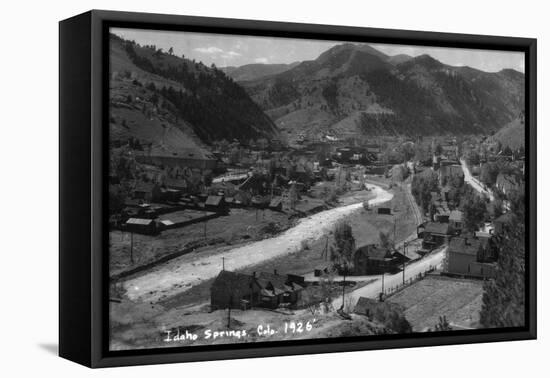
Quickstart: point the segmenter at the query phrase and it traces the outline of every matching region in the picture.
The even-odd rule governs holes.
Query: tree
[[[389,233],[381,231],[380,230],[379,235],[380,245],[382,248],[389,249],[393,247],[394,243],[394,241],[390,239]]]
[[[353,254],[355,250],[355,240],[353,234],[351,225],[344,221],[337,223],[334,230],[334,245],[331,249],[331,259],[338,270],[346,272],[351,267]]]
[[[436,173],[430,170],[426,170],[420,174],[414,176],[412,183],[412,193],[415,198],[416,202],[421,206],[425,213],[429,212],[429,208],[431,200],[431,192],[438,191],[439,187],[438,178]]]
[[[485,221],[486,216],[487,212],[486,202],[474,193],[470,192],[469,191],[469,195],[463,198],[463,206],[462,210],[464,215],[464,225],[466,230],[471,231],[477,231],[480,224]]]
[[[479,164],[480,162],[480,155],[474,150],[470,150],[467,155],[466,158],[466,160],[469,166],[475,166]]]
[[[443,148],[442,148],[441,144],[437,144],[436,148],[435,146],[435,150],[434,152],[436,156],[440,156],[443,152]]]
[[[439,317],[439,323],[435,325],[435,331],[451,331],[452,329],[449,322],[447,320],[445,315]]]
[[[480,314],[480,324],[485,327],[512,327],[523,326],[525,321],[525,233],[524,218],[516,215],[514,221],[503,227],[503,231],[494,237],[498,256],[495,279],[486,281],[483,287],[482,308]]]
[[[173,47],[170,47],[168,51],[169,55],[173,55],[174,52]]]
[[[506,146],[503,151],[503,155],[506,156],[511,156],[513,153],[510,147],[508,146]]]
[[[404,161],[405,162],[410,160],[416,155],[415,146],[413,143],[408,142],[403,144],[400,147],[400,152]]]

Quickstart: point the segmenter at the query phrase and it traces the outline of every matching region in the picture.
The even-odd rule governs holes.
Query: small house
[[[280,275],[275,269],[274,273],[270,273],[262,272],[257,275],[254,275],[262,289],[260,295],[261,307],[275,308],[282,304],[285,304],[289,306],[296,304],[299,299],[300,293],[303,289],[305,285],[302,277],[293,275]]]
[[[236,308],[241,308],[251,306],[257,303],[262,289],[255,278],[250,275],[224,270],[222,270],[215,279],[210,289],[211,299],[211,309]]]
[[[452,233],[460,234],[462,231],[464,227],[463,218],[463,212],[459,210],[454,210],[450,212],[449,219],[449,226]]]
[[[403,263],[409,260],[408,258],[392,249],[383,247],[376,244],[370,244],[358,248],[353,255],[353,273],[356,275],[360,275],[381,274],[389,272],[395,272],[399,270]]]
[[[453,164],[445,165],[442,163],[439,169],[439,177],[440,185],[445,186],[449,182],[454,179],[464,179],[464,173],[461,165],[457,164]]]
[[[186,179],[180,178],[166,178],[164,182],[164,186],[169,189],[178,190],[184,193],[188,191],[189,185]]]
[[[157,233],[157,228],[156,223],[153,219],[137,218],[129,218],[125,223],[125,227],[126,231],[136,233],[149,235],[153,235]]]
[[[447,273],[460,275],[482,277],[487,278],[494,277],[495,272],[495,268],[493,263],[485,261],[485,256],[489,247],[488,241],[474,236],[462,236],[451,238],[447,252],[447,264],[446,269]]]
[[[133,198],[149,202],[159,200],[161,196],[160,187],[156,184],[149,182],[145,182],[140,181],[136,185],[133,191]]]
[[[177,202],[180,198],[182,193],[180,190],[168,188],[162,188],[160,189],[161,193],[160,196],[163,201],[173,202]]]
[[[300,294],[305,286],[303,277],[294,275],[282,275],[274,271],[274,273],[268,273],[262,272],[258,274],[254,273],[252,275],[222,270],[214,281],[211,287],[211,305],[212,309],[229,308],[249,308],[255,306],[269,308],[276,308],[281,305],[291,306],[295,306],[300,298]]]
[[[268,208],[275,211],[282,211],[282,198],[280,197],[273,197],[270,202]]]
[[[210,195],[206,198],[205,203],[205,208],[209,210],[216,211],[225,211],[226,209],[226,205],[223,197],[221,196],[214,195]]]
[[[381,207],[377,208],[377,213],[380,214],[387,215],[391,215],[391,208],[384,207]]]
[[[448,242],[449,238],[451,234],[449,228],[449,223],[430,222],[426,222],[417,227],[417,233],[418,237],[423,239],[422,248],[428,250],[432,250]]]

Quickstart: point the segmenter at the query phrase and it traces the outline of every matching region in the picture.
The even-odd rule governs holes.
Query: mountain
[[[496,141],[499,141],[503,147],[507,146],[514,150],[525,146],[525,121],[523,115],[515,119],[506,125],[490,138]]]
[[[249,64],[237,67],[231,66],[220,68],[226,75],[238,82],[256,80],[264,77],[281,73],[297,66],[301,62],[296,62],[288,64]]]
[[[414,58],[406,54],[399,54],[397,55],[388,57],[388,61],[393,64],[396,65],[407,62],[408,61]]]
[[[280,133],[272,121],[238,84],[214,67],[207,67],[201,63],[175,56],[158,49],[154,46],[142,46],[130,41],[126,41],[115,35],[110,35],[110,126],[111,138],[123,140],[132,137],[146,143],[160,144],[176,148],[196,147],[204,149],[213,141],[222,139],[247,141],[264,137],[272,138]]]
[[[397,134],[404,135],[457,134],[486,134],[494,132],[515,118],[524,107],[524,75],[514,70],[504,70],[497,73],[489,73],[467,67],[455,67],[446,65],[427,55],[412,57],[401,55],[389,56],[369,46],[347,43],[335,46],[322,54],[315,60],[303,62],[290,70],[275,75],[241,83],[252,98],[264,110],[291,141],[305,135],[314,139],[326,133],[336,133],[344,137]]]

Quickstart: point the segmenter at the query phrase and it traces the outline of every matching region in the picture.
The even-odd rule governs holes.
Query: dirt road
[[[495,199],[491,191],[487,189],[485,189],[483,185],[477,179],[473,177],[464,159],[461,159],[460,161],[464,175],[464,180],[477,191],[482,194],[488,196],[491,202]]]
[[[202,257],[198,254],[191,264],[188,257],[184,256],[172,260],[142,275],[131,278],[123,282],[128,296],[132,300],[141,300],[151,302],[155,302],[162,298],[182,293],[205,280],[215,277],[220,272],[222,256],[225,260],[225,268],[229,270],[236,270],[277,257],[299,252],[302,247],[302,241],[316,240],[333,228],[335,224],[349,214],[362,208],[362,201],[324,211],[303,219],[294,227],[275,237],[255,242],[216,254],[212,254]],[[367,184],[367,188],[371,189],[372,198],[368,201],[371,206],[386,202],[392,199],[392,194],[375,185]]]

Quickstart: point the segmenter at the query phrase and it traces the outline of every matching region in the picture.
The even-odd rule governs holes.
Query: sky
[[[155,45],[165,51],[172,47],[176,55],[200,61],[207,65],[214,63],[217,67],[238,66],[253,63],[288,63],[316,59],[320,54],[343,41],[332,41],[246,36],[216,34],[172,31],[160,31],[137,29],[112,28],[111,32],[129,40],[133,40],[142,45]],[[406,54],[412,56],[427,54],[444,63],[453,66],[467,66],[489,72],[496,72],[508,67],[524,73],[524,52],[515,52],[469,49],[383,44],[369,44],[373,47],[388,55]]]

